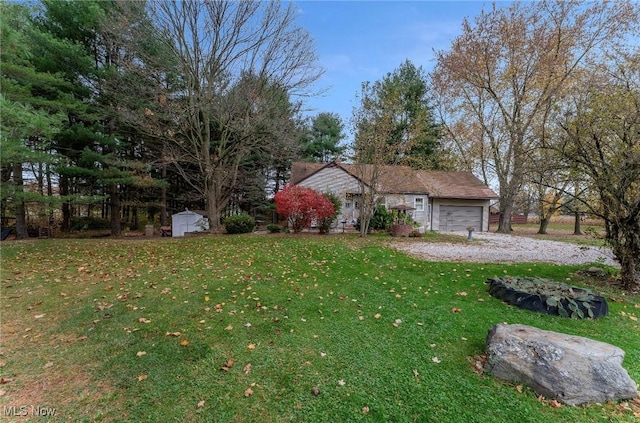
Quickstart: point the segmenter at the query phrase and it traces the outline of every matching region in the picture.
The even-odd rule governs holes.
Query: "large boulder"
[[[582,337],[568,335],[519,324],[498,324],[490,329],[486,340],[487,362],[485,369],[497,378],[529,386],[538,394],[568,405],[579,405],[589,403],[603,403],[607,401],[634,398],[639,396],[638,387],[622,366],[625,352],[616,346]]]

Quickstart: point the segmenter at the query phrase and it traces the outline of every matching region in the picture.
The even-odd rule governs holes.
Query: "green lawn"
[[[521,323],[609,342],[626,350],[625,366],[633,379],[640,382],[640,296],[629,296],[601,282],[586,280],[574,274],[581,267],[534,264],[503,265],[460,263],[428,263],[386,248],[387,237],[263,235],[245,235],[165,239],[46,240],[2,243],[1,374],[4,384],[0,384],[3,419],[10,407],[33,406],[56,408],[55,421],[181,421],[340,422],[344,421],[407,422],[568,422],[633,421],[640,404],[630,403],[555,408],[529,391],[474,372],[474,357],[483,353],[487,329],[500,322]],[[508,306],[489,296],[484,282],[489,276],[504,275],[537,275],[594,288],[609,298],[610,315],[599,320],[574,320],[537,314]]]

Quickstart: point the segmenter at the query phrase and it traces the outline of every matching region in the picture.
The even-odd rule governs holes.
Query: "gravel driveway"
[[[487,263],[522,262],[541,262],[561,264],[583,264],[597,262],[612,266],[619,267],[618,263],[613,260],[613,255],[610,248],[598,247],[580,246],[568,243],[535,239],[522,236],[486,232],[473,234],[474,242],[457,244],[424,242],[400,242],[392,243],[393,248],[429,261],[465,261]],[[458,234],[466,238],[467,232]]]

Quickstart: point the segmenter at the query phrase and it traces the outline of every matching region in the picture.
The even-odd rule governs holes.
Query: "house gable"
[[[360,183],[358,179],[343,168],[339,163],[333,162],[327,164],[321,163],[294,163],[292,167],[292,174],[291,183],[310,188],[322,193],[330,192],[335,194],[344,199],[347,194],[354,194],[360,192]]]

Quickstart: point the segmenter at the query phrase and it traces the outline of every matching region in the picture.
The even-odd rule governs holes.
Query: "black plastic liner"
[[[563,308],[568,312],[568,316],[562,313],[558,306],[549,305],[547,302],[548,297],[542,294],[532,294],[514,289],[505,285],[500,279],[495,278],[491,278],[486,281],[489,285],[489,294],[503,301],[508,304],[532,311],[552,315],[557,315],[567,317],[572,317],[572,312],[569,301],[565,299],[559,301]],[[601,296],[591,293],[592,299],[588,302],[592,311],[590,315],[587,307],[583,305],[581,301],[575,301],[573,307],[577,306],[582,312],[585,318],[590,317],[596,318],[608,315],[608,306],[605,298]],[[585,290],[578,288],[572,287],[572,290],[577,293],[586,292]]]

